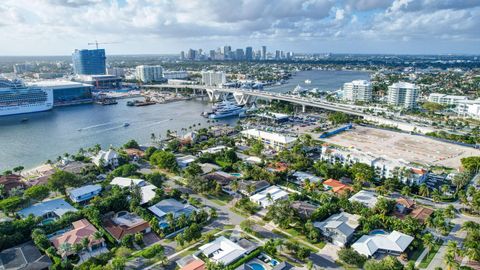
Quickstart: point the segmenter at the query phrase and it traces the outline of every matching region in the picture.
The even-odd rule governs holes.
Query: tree
[[[261,154],[264,149],[264,144],[260,141],[256,141],[251,147],[251,149],[250,149],[252,153],[258,156],[261,155]]]
[[[448,252],[446,253],[445,254],[443,260],[444,264],[448,267],[445,269],[449,270],[458,268],[459,264],[456,260],[455,258],[455,254],[453,254]]]
[[[2,211],[8,214],[14,213],[16,211],[22,207],[20,206],[23,206],[25,202],[24,199],[18,196],[15,196],[0,200],[0,209],[2,209]]]
[[[16,166],[18,167],[14,167],[13,170],[13,171],[17,173],[23,171],[24,169],[24,167],[22,166]]]
[[[46,233],[42,230],[37,228],[38,229],[33,230],[32,235],[32,239],[37,247],[41,250],[44,251],[51,247],[51,243],[50,241],[45,234]]]
[[[124,257],[116,257],[111,261],[113,269],[114,270],[124,270],[125,268],[126,262],[126,258]]]
[[[452,180],[452,184],[455,185],[456,189],[456,192],[458,192],[467,185],[470,181],[470,176],[467,174],[463,173],[459,173],[455,175]]]
[[[190,163],[188,167],[184,169],[184,173],[187,177],[192,178],[196,177],[202,174],[203,172],[201,166],[196,163]]]
[[[48,186],[49,184],[50,189],[58,191],[64,195],[64,196],[68,195],[66,193],[66,188],[69,186],[73,186],[77,183],[77,178],[75,174],[68,172],[60,170],[57,170],[56,172],[51,175],[48,181]]]
[[[352,177],[353,176],[355,181],[362,185],[367,182],[371,181],[375,177],[375,173],[373,168],[370,166],[364,163],[355,163],[351,168]]]
[[[341,124],[350,122],[351,120],[350,116],[342,112],[333,112],[328,115],[328,120],[334,124],[335,125]]]
[[[409,186],[404,186],[401,191],[401,194],[406,197],[410,196],[411,190]]]
[[[136,140],[130,139],[132,140],[130,140],[122,146],[124,147],[122,148],[132,148],[139,149],[140,147]]]
[[[134,236],[134,240],[137,245],[142,246],[144,245],[143,236],[143,234],[141,233],[136,233]]]
[[[183,236],[183,233],[180,233],[176,235],[175,240],[179,246],[183,247],[184,243],[185,245],[185,240]]]
[[[375,260],[376,259],[371,259],[366,262],[363,267],[364,270],[403,270],[404,268],[402,264],[396,258],[391,256],[388,256],[383,259],[379,261]]]
[[[419,192],[418,190],[419,195],[424,197],[428,197],[430,192],[429,193],[429,189],[428,186],[424,183],[422,183],[419,187]]]
[[[24,196],[29,199],[34,200],[40,201],[48,197],[50,192],[50,191],[47,185],[37,185],[29,188],[24,192]]]
[[[430,114],[434,114],[434,113],[445,109],[445,106],[441,104],[433,102],[426,102],[422,104],[423,109],[427,110]]]
[[[360,254],[354,250],[350,248],[343,248],[337,252],[338,255],[340,260],[349,265],[360,267],[362,267],[367,259],[365,256]]]
[[[432,234],[431,233],[427,233],[423,235],[422,238],[423,245],[429,249],[430,249],[434,246],[435,242],[435,240]]]
[[[178,170],[178,166],[175,155],[173,153],[165,151],[159,150],[158,150],[150,157],[150,161],[152,165],[156,165],[161,168],[164,169],[174,172]]]

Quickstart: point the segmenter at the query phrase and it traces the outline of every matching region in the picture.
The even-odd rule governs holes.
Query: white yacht
[[[246,109],[242,107],[237,105],[232,102],[228,101],[224,101],[224,102],[217,104],[213,106],[213,111],[208,117],[213,119],[222,118],[233,116],[240,116],[244,114]]]

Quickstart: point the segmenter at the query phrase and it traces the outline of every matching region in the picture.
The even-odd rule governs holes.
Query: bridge
[[[305,112],[306,106],[325,109],[327,110],[343,112],[349,114],[359,116],[365,116],[364,109],[367,109],[367,107],[352,105],[329,102],[316,98],[304,97],[288,94],[248,89],[232,88],[224,88],[212,87],[201,85],[183,85],[161,84],[154,85],[143,85],[142,88],[151,89],[173,89],[178,92],[181,89],[187,89],[192,90],[195,95],[197,91],[206,92],[211,102],[214,102],[226,99],[229,95],[233,95],[236,102],[240,105],[244,105],[253,102],[258,98],[262,98],[270,100],[278,100],[290,102],[301,105],[302,107],[302,111]]]

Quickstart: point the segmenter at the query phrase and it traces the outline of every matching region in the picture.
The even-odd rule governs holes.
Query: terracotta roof
[[[134,148],[127,148],[126,150],[125,148],[125,153],[126,151],[127,155],[131,156],[135,156],[142,157],[144,156],[144,151]]]
[[[205,264],[202,260],[198,259],[195,260],[189,263],[179,270],[206,270]]]
[[[423,169],[416,168],[412,168],[411,171],[412,172],[416,174],[418,174],[422,175],[427,173],[427,170]]]
[[[55,237],[51,240],[54,246],[58,249],[62,244],[67,243],[73,246],[75,244],[80,244],[85,237],[90,239],[90,245],[98,244],[104,241],[103,239],[96,240],[93,235],[97,230],[89,221],[85,219],[81,219],[72,223],[73,229]]]
[[[113,220],[112,219],[113,216],[108,216],[103,219],[103,226],[116,240],[120,241],[125,235],[129,234],[133,234],[144,231],[145,230],[150,227],[149,223],[146,221],[142,219],[142,221],[134,224],[131,225],[133,226],[128,226],[124,224],[118,224]]]
[[[353,191],[353,189],[351,186],[344,184],[337,180],[333,179],[329,179],[325,181],[324,180],[323,185],[329,186],[334,193],[342,193],[346,191],[347,190]]]
[[[415,204],[415,201],[413,200],[407,199],[402,197],[400,198],[399,198],[395,201],[399,204],[401,204],[408,208],[412,208]]]
[[[419,206],[417,207],[415,207],[409,215],[423,222],[433,213],[433,211],[432,209]]]

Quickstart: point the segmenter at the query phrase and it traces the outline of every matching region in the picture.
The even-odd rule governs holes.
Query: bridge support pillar
[[[197,89],[193,88],[193,95],[196,95],[196,90]]]
[[[306,106],[302,104],[302,113],[305,113],[306,111]]]

